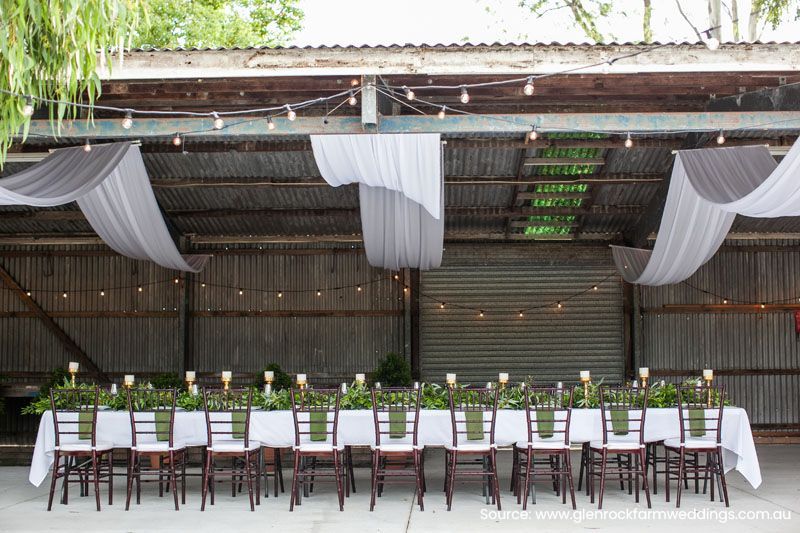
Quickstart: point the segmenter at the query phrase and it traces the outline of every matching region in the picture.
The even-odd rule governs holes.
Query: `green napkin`
[[[328,433],[327,434],[328,418],[328,411],[313,411],[309,413],[310,428],[309,428],[311,441],[327,441]]]
[[[245,430],[247,418],[247,411],[234,411],[231,413],[232,433],[232,439],[245,439]]]
[[[702,437],[706,435],[705,420],[705,413],[704,409],[688,409],[690,433],[691,437]]]
[[[92,412],[80,412],[78,416],[78,438],[84,440],[90,440],[92,436],[92,424],[94,416]]]
[[[389,409],[388,415],[390,431],[390,438],[406,438],[407,429],[406,425],[407,421],[406,413],[404,408],[400,406],[390,406]]]
[[[170,426],[171,418],[171,411],[157,411],[154,413],[155,419],[155,425],[156,439],[159,441],[169,441]]]
[[[554,433],[554,411],[548,410],[536,410],[536,427],[540,438],[544,439],[553,437]]]
[[[614,435],[628,435],[629,419],[628,421],[629,415],[627,410],[617,410],[619,409],[610,411],[612,427]]]
[[[466,422],[467,440],[484,440],[483,411],[467,411],[464,413]]]

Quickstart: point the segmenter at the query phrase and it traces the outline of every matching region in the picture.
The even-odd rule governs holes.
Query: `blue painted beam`
[[[443,120],[434,115],[380,116],[377,131],[383,133],[421,133],[476,134],[485,133],[522,134],[530,130],[535,123],[538,132],[592,132],[642,135],[685,131],[750,130],[769,132],[800,129],[800,111],[775,111],[771,112],[624,113],[589,113],[488,115],[477,116],[448,114]],[[316,134],[364,133],[360,117],[329,117],[326,125],[320,117],[298,117],[294,122],[282,117],[273,119],[277,128],[268,131],[266,118],[226,118],[224,129],[214,130],[210,118],[135,118],[132,129],[123,129],[121,119],[108,119],[69,121],[61,127],[61,136],[77,138],[108,138],[135,139],[159,137],[170,138],[177,134],[188,137],[201,137],[211,139],[279,139],[289,136]],[[52,136],[52,129],[48,120],[32,120],[29,134],[48,137]]]

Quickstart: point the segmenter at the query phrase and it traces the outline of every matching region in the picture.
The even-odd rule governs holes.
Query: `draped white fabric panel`
[[[737,214],[761,217],[795,216],[800,214],[800,144],[796,143],[778,167],[767,148],[762,146],[725,148],[682,151],[677,154],[664,211],[653,251],[616,246],[612,246],[612,254],[618,270],[626,281],[646,285],[661,285],[680,282],[688,278],[714,255],[724,240]]]
[[[0,180],[0,205],[30,205],[40,207],[51,207],[76,201],[94,230],[112,249],[125,256],[143,260],[151,260],[164,267],[183,271],[200,272],[209,256],[181,256],[172,240],[152,191],[139,148],[127,142],[94,146],[88,154],[80,147],[57,150],[39,163],[19,173]]]
[[[359,183],[362,229],[366,254],[371,265],[392,269],[407,267],[425,269],[437,268],[441,263],[443,243],[444,217],[440,134],[357,134],[353,135],[311,135],[314,156],[323,178],[332,186]]]

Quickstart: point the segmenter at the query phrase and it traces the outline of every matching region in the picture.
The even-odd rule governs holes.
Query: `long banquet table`
[[[735,467],[755,489],[762,483],[760,468],[747,413],[743,408],[725,407],[722,429],[723,460],[726,472]],[[291,447],[294,443],[294,425],[291,411],[255,411],[251,413],[250,438],[270,447]],[[54,460],[54,428],[52,415],[48,410],[41,418],[28,480],[37,487],[44,481]],[[339,417],[338,438],[340,443],[355,446],[367,446],[374,443],[374,424],[371,410],[342,410]],[[441,446],[452,442],[452,431],[449,410],[422,410],[419,423],[419,443],[428,446]],[[131,444],[130,418],[127,411],[106,411],[98,412],[97,441],[112,442],[117,448],[129,448]],[[645,440],[651,442],[680,436],[677,408],[649,408],[646,415]],[[177,411],[175,419],[174,440],[190,446],[204,446],[207,438],[204,413],[200,411],[191,412]],[[498,410],[495,439],[499,446],[508,446],[527,439],[525,412],[520,410]],[[571,443],[579,443],[602,439],[601,415],[598,409],[576,409],[572,411],[570,434]]]

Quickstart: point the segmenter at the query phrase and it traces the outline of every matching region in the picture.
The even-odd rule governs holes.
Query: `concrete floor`
[[[800,445],[775,445],[758,447],[764,484],[756,491],[736,472],[729,473],[730,513],[766,512],[769,516],[724,518],[710,513],[726,513],[725,505],[691,493],[685,494],[681,510],[697,515],[689,518],[628,516],[613,515],[646,511],[645,503],[635,504],[633,497],[613,487],[608,491],[604,505],[607,516],[586,516],[597,511],[583,494],[578,495],[577,516],[542,485],[539,490],[537,505],[529,505],[530,517],[519,517],[520,507],[508,491],[510,455],[504,452],[501,461],[503,515],[494,514],[495,507],[485,504],[478,485],[466,484],[457,486],[453,510],[447,513],[441,488],[442,476],[442,454],[433,451],[426,462],[429,488],[424,512],[419,511],[412,498],[412,490],[403,486],[390,486],[379,500],[374,512],[369,512],[369,471],[357,468],[358,493],[346,500],[344,512],[338,512],[334,488],[330,485],[322,486],[293,513],[288,512],[289,495],[265,499],[255,513],[250,513],[246,496],[233,498],[219,490],[216,505],[200,513],[199,481],[192,480],[187,489],[187,504],[178,512],[173,511],[171,498],[158,498],[156,485],[144,485],[141,505],[124,512],[124,480],[119,477],[115,489],[115,504],[98,513],[94,509],[94,498],[71,497],[69,506],[54,504],[53,512],[46,511],[49,478],[40,488],[33,487],[27,480],[28,469],[23,467],[0,467],[0,531],[100,531],[104,532],[161,531],[327,531],[425,532],[432,531],[565,531],[633,527],[637,530],[674,532],[679,528],[708,532],[717,531],[800,531]],[[671,512],[675,510],[674,503],[665,503],[662,489],[653,498],[653,511]],[[536,517],[533,512],[569,512],[567,517]]]

